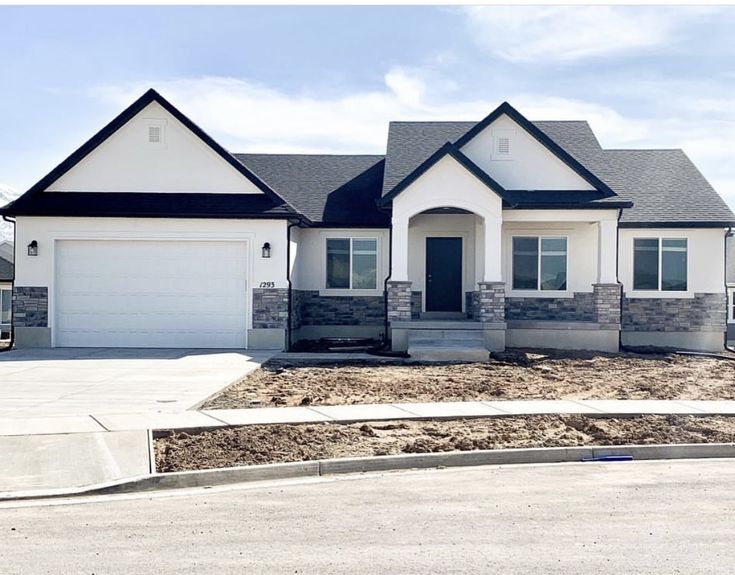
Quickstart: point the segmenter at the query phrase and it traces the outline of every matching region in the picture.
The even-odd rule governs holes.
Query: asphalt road
[[[421,471],[244,486],[163,494],[90,498],[82,502],[0,508],[0,573],[27,574],[258,573],[363,573],[370,574],[429,573],[658,574],[734,573],[735,562],[735,460],[685,461],[498,467]]]

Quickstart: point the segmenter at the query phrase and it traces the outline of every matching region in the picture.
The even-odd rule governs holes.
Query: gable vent
[[[149,143],[155,143],[157,144],[162,142],[162,126],[157,126],[152,125],[148,127],[148,139]]]
[[[497,153],[506,155],[510,154],[510,137],[498,137],[497,146]]]

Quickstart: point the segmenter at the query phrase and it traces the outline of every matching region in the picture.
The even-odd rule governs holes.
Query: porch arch
[[[409,259],[408,249],[409,243],[409,225],[412,218],[432,210],[457,208],[472,214],[481,219],[482,234],[476,234],[475,241],[475,250],[482,250],[483,271],[481,280],[485,282],[502,282],[501,269],[502,211],[486,203],[481,204],[461,197],[452,199],[440,198],[426,198],[418,202],[413,202],[402,210],[394,208],[392,219],[392,259],[391,280],[396,281],[409,281],[408,263]]]

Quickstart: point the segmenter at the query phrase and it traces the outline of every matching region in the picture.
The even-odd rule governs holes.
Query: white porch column
[[[409,218],[392,217],[392,240],[391,244],[392,254],[392,268],[390,271],[392,281],[408,281],[408,230]]]
[[[484,219],[484,272],[483,276],[485,282],[502,282],[502,226],[502,220],[485,214]]]
[[[597,284],[617,284],[617,220],[602,220],[598,222],[598,265]]]

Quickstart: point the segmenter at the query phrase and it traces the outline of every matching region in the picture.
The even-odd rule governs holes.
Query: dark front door
[[[461,312],[462,308],[462,239],[457,237],[426,237],[426,312]]]

